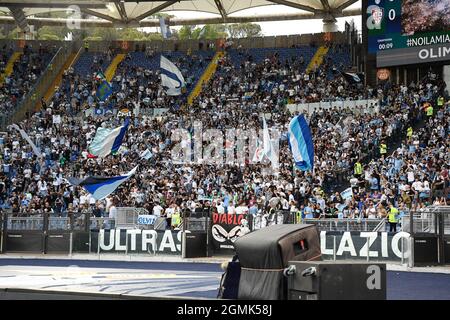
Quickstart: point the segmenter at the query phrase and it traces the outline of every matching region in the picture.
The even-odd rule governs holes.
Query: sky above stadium
[[[290,35],[295,34],[303,34],[318,33],[322,32],[323,27],[323,23],[321,19],[313,19],[309,20],[276,21],[272,22],[257,22],[261,27],[264,36]],[[270,6],[258,7],[245,10],[233,14],[233,16],[244,16],[276,14],[289,14],[302,12],[301,10],[279,5],[272,5]],[[217,16],[213,14],[196,12],[180,11],[175,12],[167,12],[179,18],[212,18]],[[351,17],[337,18],[337,24],[340,32],[345,30],[345,21],[349,22],[353,20],[357,29],[361,31],[361,16],[349,16]],[[347,8],[349,9],[357,8],[361,6],[361,1],[358,1],[354,4]],[[145,28],[146,31],[157,32],[157,28]],[[170,27],[174,29],[178,29],[181,27]]]

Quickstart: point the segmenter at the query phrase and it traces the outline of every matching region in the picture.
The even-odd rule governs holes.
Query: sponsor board
[[[137,224],[142,225],[154,225],[156,221],[157,217],[156,215],[138,215],[137,222]]]

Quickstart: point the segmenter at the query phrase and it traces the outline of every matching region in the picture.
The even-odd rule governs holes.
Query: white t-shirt
[[[79,200],[80,205],[84,205],[85,204],[87,200],[87,196],[85,195],[81,195],[80,198],[80,202]]]
[[[423,187],[421,182],[419,181],[417,181],[412,184],[412,188],[416,191],[420,191],[418,192],[422,191]]]
[[[224,211],[224,207],[220,204],[216,206],[217,210],[217,212],[218,214],[222,214],[226,211]]]
[[[38,187],[39,191],[46,191],[47,189],[47,185],[46,181],[38,181]]]
[[[27,168],[28,169],[24,169],[24,174],[25,178],[31,178],[31,169]]]
[[[153,215],[158,216],[156,217],[160,217],[162,212],[163,212],[163,208],[159,205],[158,205],[154,207],[153,208]]]
[[[167,218],[171,218],[173,213],[174,213],[174,208],[167,208],[165,211],[166,216]]]
[[[247,206],[238,206],[236,209],[236,214],[247,214],[249,210]]]
[[[116,218],[117,213],[117,209],[114,205],[110,207],[109,212],[109,218],[114,219]]]

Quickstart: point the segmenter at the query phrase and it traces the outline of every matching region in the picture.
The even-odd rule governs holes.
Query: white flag
[[[263,153],[271,162],[272,166],[272,168],[276,168],[278,165],[278,161],[276,152],[271,140],[269,132],[265,118],[263,116],[263,144],[264,148]]]
[[[179,69],[168,59],[161,55],[160,65],[161,71],[161,78],[162,86],[166,88],[166,93],[169,95],[181,95],[181,88],[185,86],[185,81]]]
[[[11,126],[15,129],[21,134],[22,138],[26,140],[32,148],[33,152],[35,153],[37,157],[41,158],[42,156],[42,155],[39,149],[33,142],[26,132],[22,129],[16,124],[12,124]]]

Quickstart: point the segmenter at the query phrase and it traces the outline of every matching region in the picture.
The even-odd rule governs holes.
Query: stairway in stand
[[[306,70],[306,73],[311,73],[309,72],[313,71],[315,65],[318,67],[322,64],[324,56],[328,53],[329,48],[324,46],[322,46],[318,48],[315,54],[311,60]]]
[[[12,74],[14,65],[15,63],[20,57],[23,53],[21,52],[14,52],[11,56],[5,68],[5,69],[4,73],[0,75],[0,84],[3,84],[5,78]]]
[[[188,105],[191,105],[201,92],[202,90],[203,84],[208,82],[212,77],[215,73],[217,68],[218,62],[223,56],[224,58],[225,53],[221,51],[218,51],[214,56],[211,61],[202,75],[199,79],[195,87],[192,91],[188,97],[187,102],[188,100]]]
[[[125,54],[117,54],[114,58],[111,63],[108,67],[105,72],[106,81],[111,82],[116,72],[118,65],[124,60],[125,56]]]

